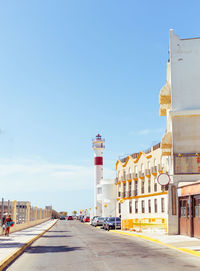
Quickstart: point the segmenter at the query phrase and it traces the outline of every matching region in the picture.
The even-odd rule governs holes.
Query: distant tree
[[[60,215],[67,216],[68,212],[64,211],[63,211],[59,213],[62,214]]]
[[[74,210],[72,213],[74,215],[78,214],[76,213],[78,212]]]

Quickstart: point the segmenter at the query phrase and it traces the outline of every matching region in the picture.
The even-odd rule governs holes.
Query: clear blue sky
[[[16,1],[12,0],[0,2],[0,160],[1,195],[8,199],[29,200],[35,205],[40,206],[51,203],[56,210],[68,210],[88,208],[92,206],[93,158],[91,139],[99,132],[106,138],[106,148],[104,154],[105,178],[114,176],[115,163],[119,156],[139,151],[159,142],[165,130],[165,118],[159,117],[159,92],[166,80],[166,65],[168,58],[169,30],[171,28],[182,38],[195,37],[200,36],[200,1],[160,1],[78,0],[74,1],[62,0],[48,0]]]

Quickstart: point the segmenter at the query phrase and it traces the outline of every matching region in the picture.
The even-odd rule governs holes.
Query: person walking
[[[2,234],[5,234],[6,227],[5,223],[7,222],[5,222],[7,214],[8,213],[4,213],[2,220]]]
[[[5,231],[5,235],[8,236],[9,236],[10,232],[10,228],[13,223],[14,223],[11,218],[11,215],[7,215],[9,216],[5,219],[6,230]]]

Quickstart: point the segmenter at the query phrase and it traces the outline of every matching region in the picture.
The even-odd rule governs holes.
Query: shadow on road
[[[20,247],[24,245],[24,243],[17,242],[13,242],[13,243],[4,244],[6,243],[2,244],[0,244],[0,248],[7,248]]]
[[[34,254],[51,253],[68,252],[77,250],[81,250],[83,248],[79,247],[75,247],[61,246],[35,246],[31,247],[24,251],[27,253]]]
[[[68,231],[55,231],[57,230],[53,231],[51,230],[48,232],[57,232],[55,233],[59,232],[57,233],[62,232],[70,232]]]
[[[72,235],[46,235],[41,237],[42,238],[55,238],[68,237],[72,237]]]

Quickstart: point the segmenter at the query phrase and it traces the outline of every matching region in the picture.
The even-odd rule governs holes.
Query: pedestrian
[[[8,236],[9,236],[10,232],[10,228],[13,224],[14,226],[14,223],[11,217],[11,215],[7,215],[9,216],[5,219],[6,230],[5,231],[5,235]]]
[[[6,220],[7,213],[4,213],[2,220],[2,230],[3,232],[1,233],[5,234],[6,227],[5,222],[6,224],[5,220]]]

